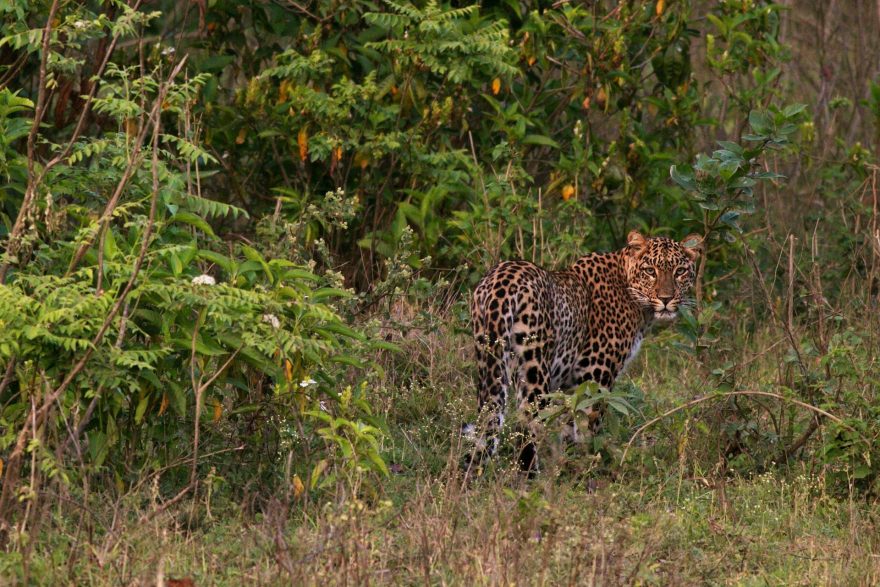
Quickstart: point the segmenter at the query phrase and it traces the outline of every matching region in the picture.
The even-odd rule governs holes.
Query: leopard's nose
[[[658,299],[662,302],[664,306],[668,306],[669,302],[673,299],[673,296],[658,296]]]

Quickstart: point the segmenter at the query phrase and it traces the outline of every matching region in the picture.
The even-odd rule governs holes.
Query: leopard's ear
[[[627,237],[627,252],[631,254],[637,255],[645,249],[647,245],[647,240],[638,230],[631,230]]]
[[[702,252],[704,241],[702,236],[698,234],[691,234],[682,239],[681,244],[685,252],[692,260],[696,260]]]

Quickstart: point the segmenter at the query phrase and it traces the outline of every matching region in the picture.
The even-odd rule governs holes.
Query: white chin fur
[[[655,320],[659,322],[671,322],[675,320],[677,316],[677,312],[666,311],[654,312]]]

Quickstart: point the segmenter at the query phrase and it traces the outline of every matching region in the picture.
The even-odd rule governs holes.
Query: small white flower
[[[177,50],[173,47],[167,47],[162,50],[162,55],[167,56],[172,54]]]
[[[83,20],[78,20],[74,22],[74,27],[79,30],[83,30],[83,29],[87,28],[88,24],[89,23]]]
[[[194,285],[215,285],[216,283],[215,279],[211,275],[204,274],[194,277],[191,282]]]
[[[279,319],[276,315],[272,314],[263,314],[262,317],[262,322],[266,323],[270,325],[275,329],[279,329],[281,325]]]
[[[310,378],[302,380],[299,384],[300,388],[306,388],[317,383],[316,381]]]

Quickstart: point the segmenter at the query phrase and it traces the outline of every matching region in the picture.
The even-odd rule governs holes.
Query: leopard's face
[[[681,307],[691,303],[690,293],[695,281],[695,262],[699,255],[699,250],[702,244],[702,236],[690,235],[678,243],[666,237],[647,238],[634,231],[629,234],[627,246],[624,252],[626,278],[628,283],[628,290],[633,300],[647,312],[653,312],[654,321],[669,322],[676,318]]]

